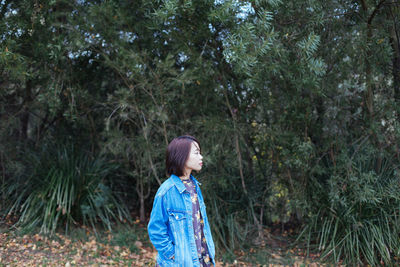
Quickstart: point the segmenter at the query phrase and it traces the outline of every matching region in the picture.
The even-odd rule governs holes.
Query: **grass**
[[[11,202],[6,207],[7,215],[14,215],[19,218],[16,224],[27,233],[40,226],[40,232],[46,234],[53,234],[61,225],[65,225],[66,229],[74,225],[81,224],[92,226],[94,231],[99,223],[111,230],[112,221],[130,221],[129,214],[125,206],[118,198],[117,194],[110,189],[111,173],[118,167],[113,163],[111,163],[104,158],[94,157],[69,145],[65,145],[61,147],[50,147],[39,152],[29,154],[26,160],[33,166],[26,177],[17,177],[9,183],[7,195]]]
[[[399,266],[400,248],[399,236],[400,232],[399,221],[400,194],[398,188],[400,177],[397,170],[399,164],[397,159],[383,159],[378,165],[374,151],[365,150],[353,157],[344,154],[337,164],[345,167],[333,171],[323,188],[315,197],[319,202],[305,227],[301,236],[310,244],[315,243],[322,253],[320,257],[331,262],[342,262],[347,265]]]

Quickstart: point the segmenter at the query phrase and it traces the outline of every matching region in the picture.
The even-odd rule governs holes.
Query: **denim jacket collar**
[[[182,194],[186,189],[185,185],[183,183],[179,177],[173,174],[171,176],[173,182],[177,188],[179,192],[180,193]],[[195,182],[196,186],[197,186],[201,185],[201,183],[197,181],[194,177],[195,176],[190,175],[190,178]]]

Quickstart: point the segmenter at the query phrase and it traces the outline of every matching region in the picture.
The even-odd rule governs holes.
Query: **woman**
[[[199,142],[194,137],[185,135],[178,137],[172,140],[168,146],[166,154],[166,168],[167,172],[170,177],[161,185],[157,192],[155,197],[148,227],[149,238],[158,252],[157,261],[157,265],[161,267],[180,266],[178,267],[205,266],[211,266],[215,265],[215,249],[206,213],[204,201],[199,187],[200,183],[191,175],[192,171],[200,171],[203,165]]]

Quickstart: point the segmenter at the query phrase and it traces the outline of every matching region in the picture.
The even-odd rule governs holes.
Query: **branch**
[[[238,162],[239,166],[239,170],[242,186],[243,189],[245,194],[248,195],[244,179],[243,169],[242,162],[241,152],[240,150],[238,130],[236,119],[237,121],[237,119],[236,115],[231,106],[228,98],[226,90],[228,90],[224,88],[223,92],[225,97],[227,107],[228,107],[232,117],[232,119],[234,126],[234,139]]]
[[[160,186],[162,184],[158,176],[157,171],[154,165],[151,154],[150,155],[150,151],[148,154],[148,159],[152,170],[156,180]],[[141,112],[143,119],[143,121],[145,122],[141,123],[142,127],[143,135],[147,144],[149,145],[149,142],[147,134],[145,129],[146,125],[147,124],[145,120],[145,116],[143,112],[141,110]]]
[[[368,10],[367,4],[366,4],[365,0],[361,0],[361,4],[364,11],[367,12]]]
[[[394,2],[390,2],[383,4],[386,5],[399,5],[400,3],[397,1],[392,1]]]
[[[393,17],[393,13],[391,9],[391,15],[392,13],[394,27],[395,33],[397,40],[398,50],[400,53],[400,39],[399,32],[397,28],[397,24],[394,15]]]
[[[369,25],[372,24],[372,21],[378,12],[379,10],[382,6],[386,0],[381,0],[375,8],[368,20],[368,23]]]

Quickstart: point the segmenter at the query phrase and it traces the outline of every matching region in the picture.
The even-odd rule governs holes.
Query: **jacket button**
[[[176,216],[177,221],[178,220],[178,216]]]

